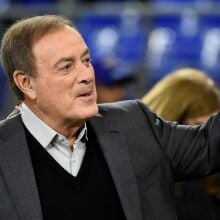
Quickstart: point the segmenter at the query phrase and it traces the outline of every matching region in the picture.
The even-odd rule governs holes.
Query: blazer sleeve
[[[193,126],[179,125],[175,122],[171,122],[165,121],[149,110],[144,104],[139,101],[136,101],[141,108],[145,115],[148,123],[151,127],[151,129],[157,139],[159,144],[162,149],[167,155],[170,160],[174,174],[175,180],[183,180],[193,178],[200,177],[216,172],[220,170],[220,113],[215,114],[210,118],[206,124]]]

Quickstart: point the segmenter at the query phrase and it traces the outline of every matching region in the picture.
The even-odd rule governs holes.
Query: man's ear
[[[31,76],[27,74],[23,71],[17,70],[15,70],[13,74],[13,78],[15,83],[19,89],[23,92],[25,96],[29,97],[31,99],[35,99],[36,97],[36,93],[32,85]]]

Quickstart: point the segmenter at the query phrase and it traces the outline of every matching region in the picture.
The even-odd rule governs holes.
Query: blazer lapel
[[[38,219],[42,219],[42,216],[39,198],[36,184],[28,148],[26,141],[24,130],[19,116],[16,117],[9,120],[7,126],[1,126],[1,139],[3,140],[0,147],[0,168],[2,171],[8,191],[15,206],[16,210],[18,214],[21,219],[31,219],[33,220]]]
[[[137,183],[135,178],[134,171],[131,164],[126,140],[124,136],[120,133],[117,125],[119,120],[117,121],[112,121],[105,120],[105,123],[103,123],[104,119],[99,118],[103,116],[99,116],[91,120],[91,125],[95,131],[98,141],[103,152],[105,158],[108,165],[116,187],[123,209],[127,220],[141,220],[142,218],[141,205]],[[115,127],[111,127],[112,124]]]

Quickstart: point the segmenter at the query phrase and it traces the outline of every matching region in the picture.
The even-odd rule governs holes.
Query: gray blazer
[[[165,122],[150,111],[139,100],[133,101],[126,101],[113,104],[104,104],[99,106],[99,115],[88,121],[94,129],[115,184],[125,215],[127,220],[172,220],[177,219],[175,206],[174,187],[174,181],[188,179],[205,175],[220,168],[220,115],[214,115],[205,126],[180,126],[175,123]],[[38,220],[43,219],[41,208],[30,156],[23,128],[19,114],[5,120],[0,123],[0,220]]]

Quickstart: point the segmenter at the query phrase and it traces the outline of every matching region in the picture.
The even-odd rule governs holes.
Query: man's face
[[[97,114],[97,109],[96,98],[97,98],[95,86],[94,71],[90,61],[90,57],[88,49],[80,34],[72,28],[68,26],[51,31],[41,38],[34,42],[33,47],[33,53],[36,61],[35,62],[37,72],[36,76],[31,78],[33,90],[35,91],[35,97],[32,101],[33,106],[32,110],[43,120],[50,123],[50,122],[55,120],[60,121],[63,123],[80,123]]]

